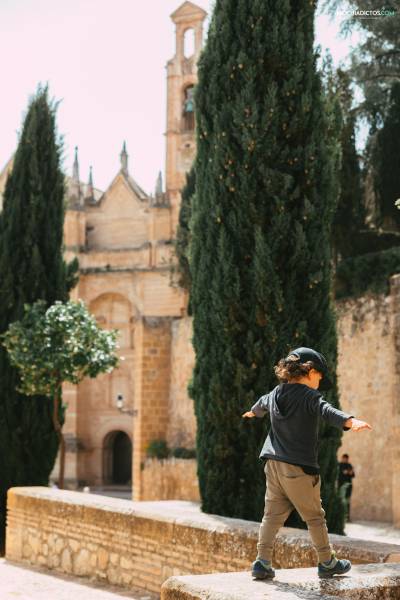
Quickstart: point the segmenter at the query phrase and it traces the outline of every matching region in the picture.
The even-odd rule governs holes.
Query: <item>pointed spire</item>
[[[128,175],[128,156],[126,148],[126,143],[124,140],[123,145],[123,147],[120,155],[121,167],[121,171]]]
[[[83,199],[82,197],[80,184],[79,173],[78,148],[76,145],[75,150],[72,175],[71,190],[71,202],[74,207],[80,207],[82,203]]]
[[[79,147],[75,146],[75,151],[73,167],[73,181],[79,184],[79,171],[78,152],[78,148]]]
[[[162,173],[160,170],[156,181],[155,194],[155,196],[156,198],[162,196],[163,192],[163,184]]]
[[[94,201],[94,190],[93,183],[92,166],[90,166],[88,184],[87,183],[86,198],[90,201]]]

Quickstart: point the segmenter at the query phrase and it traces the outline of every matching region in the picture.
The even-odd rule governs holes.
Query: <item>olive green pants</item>
[[[318,554],[319,562],[330,560],[332,551],[329,541],[324,511],[321,504],[320,493],[320,475],[309,475],[304,472],[301,467],[274,460],[267,460],[265,470],[267,482],[264,514],[259,532],[258,557],[267,560],[272,559],[274,541],[279,529],[283,526],[294,507],[306,523],[314,546]]]

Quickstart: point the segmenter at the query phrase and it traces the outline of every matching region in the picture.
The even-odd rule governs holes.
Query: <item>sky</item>
[[[49,84],[50,95],[60,102],[57,115],[58,129],[64,140],[64,169],[71,174],[74,149],[78,145],[81,180],[86,181],[92,165],[95,186],[103,190],[109,185],[119,169],[119,154],[125,139],[129,156],[129,172],[147,193],[154,191],[157,174],[161,170],[164,174],[166,110],[166,63],[175,53],[174,25],[168,16],[182,3],[177,0],[0,0],[0,47],[2,83],[0,98],[0,171],[15,149],[22,121],[29,99],[40,82]],[[336,64],[345,59],[357,36],[343,40],[338,36],[341,17],[330,18],[322,13],[316,21],[316,42],[329,49]],[[195,0],[196,4],[209,12],[214,0]]]

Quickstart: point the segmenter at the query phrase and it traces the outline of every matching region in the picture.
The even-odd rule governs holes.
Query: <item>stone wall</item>
[[[247,570],[255,556],[259,523],[203,514],[197,504],[188,502],[137,502],[74,492],[35,487],[9,489],[6,541],[6,559],[44,567],[64,573],[77,575],[127,587],[134,585],[157,593],[162,583],[172,575],[198,574]],[[274,565],[283,568],[294,568],[315,566],[317,559],[306,530],[281,529],[275,545]],[[399,546],[370,542],[332,535],[330,539],[335,549],[342,557],[349,558],[355,563],[377,563],[400,562]]]
[[[338,379],[341,405],[343,409],[368,422],[374,427],[372,432],[344,433],[338,457],[344,452],[348,453],[356,474],[354,481],[351,514],[353,519],[361,519],[394,522],[400,524],[399,507],[399,487],[396,482],[396,475],[400,462],[396,455],[398,443],[398,428],[399,412],[397,408],[399,387],[398,358],[400,349],[396,346],[398,318],[399,275],[392,278],[391,295],[369,296],[356,300],[338,303],[338,336],[339,342]]]
[[[164,460],[152,459],[147,459],[144,464],[144,468],[142,474],[142,484],[143,496],[148,500],[171,500],[175,499],[192,501],[197,502],[200,500],[197,474],[197,461],[193,459],[180,459],[173,458]]]
[[[135,345],[137,349],[135,360],[134,380],[136,404],[138,415],[134,420],[133,475],[133,494],[135,500],[146,500],[142,486],[143,467],[146,457],[146,450],[151,441],[166,438],[166,434],[168,419],[168,397],[170,382],[170,364],[171,330],[169,320],[160,318],[148,318],[140,320],[135,329]]]
[[[372,432],[345,433],[338,456],[347,451],[356,471],[352,503],[352,518],[359,519],[387,521],[400,525],[400,435],[400,275],[391,278],[390,295],[369,295],[357,300],[341,301],[337,303],[338,331],[338,382],[341,405],[343,409],[371,423],[374,428]],[[186,389],[194,363],[193,349],[190,342],[192,334],[192,318],[187,317],[174,321],[172,338],[171,385],[169,404],[168,440],[171,445],[181,445],[176,441],[194,442],[196,426],[192,401],[187,395]]]
[[[171,344],[171,381],[169,399],[169,412],[167,436],[167,442],[170,447],[176,447],[183,446],[187,448],[195,448],[196,424],[193,401],[188,395],[187,387],[193,371],[195,356],[191,341],[192,335],[192,317],[185,317],[181,319],[176,319],[172,321]]]

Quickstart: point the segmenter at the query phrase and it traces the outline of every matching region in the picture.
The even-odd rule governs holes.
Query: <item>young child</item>
[[[339,429],[357,431],[372,429],[369,424],[335,408],[324,400],[320,392],[329,389],[332,385],[329,379],[326,360],[322,354],[310,348],[301,347],[294,350],[275,367],[275,373],[281,383],[268,394],[261,397],[248,412],[243,414],[244,418],[262,417],[269,412],[271,428],[260,455],[266,461],[265,470],[267,481],[264,516],[260,527],[257,558],[252,566],[252,576],[257,579],[273,578],[275,574],[271,564],[275,537],[294,508],[306,523],[318,556],[318,575],[325,578],[344,574],[351,569],[351,561],[336,558],[329,541],[324,511],[321,504],[318,456],[318,430],[320,418]]]

